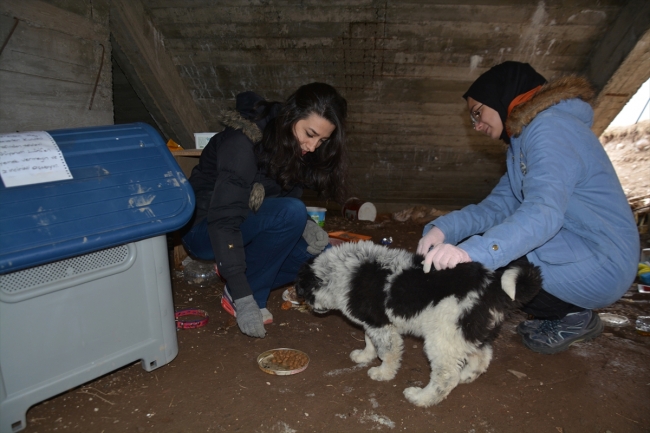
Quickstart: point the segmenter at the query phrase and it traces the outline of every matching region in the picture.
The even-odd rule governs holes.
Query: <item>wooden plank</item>
[[[110,48],[106,42],[102,44],[92,43],[76,36],[52,31],[52,29],[28,27],[24,23],[14,34],[0,57],[0,70],[19,73],[31,76],[38,76],[60,81],[81,83],[94,86],[103,54],[104,59],[100,84],[108,89],[112,86],[110,73],[104,73],[110,70]]]
[[[583,72],[595,85],[598,93],[594,107],[595,117],[592,129],[598,136],[602,133],[643,83],[650,77],[650,2],[643,0],[631,0],[624,7],[615,22],[601,40],[586,65]]]
[[[90,40],[101,41],[107,40],[108,28],[105,22],[96,22],[79,15],[42,1],[34,0],[3,0],[0,3],[0,13],[4,15],[15,17],[35,27],[41,27],[74,36]]]
[[[204,119],[178,73],[165,48],[162,36],[147,17],[139,0],[113,0],[111,7],[111,32],[120,48],[116,52],[118,62],[136,91],[160,126],[167,138],[171,138],[185,148],[195,148],[193,133],[206,131],[207,127]]]
[[[3,84],[3,88],[0,94],[0,132],[9,132],[39,130],[46,130],[101,125],[109,125],[113,123],[112,92],[110,88],[99,87],[95,95],[92,110],[88,110],[89,102],[92,95],[92,86],[88,84],[60,81],[42,77],[28,76],[12,72],[0,71],[0,80]]]
[[[4,35],[7,23],[14,24],[13,15],[17,18],[17,26],[5,45],[0,62],[0,80],[2,84],[0,95],[0,132],[9,132],[31,130],[44,130],[113,124],[112,86],[110,59],[111,54],[108,38],[107,15],[88,18],[40,1],[28,1],[20,2],[9,0],[0,3]],[[108,2],[96,1],[99,9]]]

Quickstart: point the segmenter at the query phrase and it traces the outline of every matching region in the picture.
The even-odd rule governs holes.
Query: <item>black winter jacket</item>
[[[240,226],[249,214],[249,199],[254,182],[263,184],[266,198],[285,196],[300,198],[302,194],[302,188],[297,186],[290,190],[283,190],[277,182],[258,170],[254,144],[262,139],[262,130],[277,116],[280,104],[275,104],[266,118],[255,120],[258,114],[254,105],[263,99],[253,92],[243,92],[236,97],[236,112],[227,112],[224,121],[226,129],[212,138],[201,154],[198,165],[193,169],[189,180],[196,197],[196,209],[194,225],[207,217],[209,235],[218,268],[221,275],[227,282],[229,291],[235,300],[253,294],[245,275],[246,268],[245,255]]]

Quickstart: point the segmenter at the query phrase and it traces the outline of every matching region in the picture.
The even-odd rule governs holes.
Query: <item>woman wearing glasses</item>
[[[541,269],[544,279],[544,290],[522,309],[530,317],[516,327],[525,345],[533,351],[549,354],[565,351],[572,343],[597,337],[603,331],[603,324],[592,310],[612,304],[630,288],[637,270],[640,251],[639,236],[630,208],[614,169],[598,138],[591,131],[593,112],[588,102],[593,96],[593,90],[584,78],[570,76],[549,83],[527,63],[505,62],[492,68],[480,76],[464,95],[474,129],[507,144],[507,172],[486,199],[437,219],[426,226],[416,251],[425,256],[425,270],[451,268],[462,262],[477,261],[492,269],[501,267],[516,259],[524,257]]]

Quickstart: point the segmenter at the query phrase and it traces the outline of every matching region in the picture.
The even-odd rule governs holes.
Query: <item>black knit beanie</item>
[[[497,111],[504,126],[500,139],[506,143],[510,144],[510,139],[506,132],[505,126],[507,117],[507,111],[510,104],[516,97],[546,83],[546,79],[532,68],[529,64],[511,61],[507,61],[493,67],[477,78],[464,95],[463,99],[471,98]]]

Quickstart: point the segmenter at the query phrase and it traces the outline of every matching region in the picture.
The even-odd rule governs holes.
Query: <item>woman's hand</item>
[[[423,237],[418,241],[417,254],[424,256],[426,256],[430,249],[444,242],[445,236],[443,232],[437,227],[433,225],[433,228]]]
[[[455,267],[459,263],[471,262],[471,259],[467,252],[460,248],[449,244],[440,244],[427,253],[423,262],[423,269],[425,273],[429,273],[432,264],[436,270],[441,270]]]
[[[319,226],[316,222],[311,219],[308,219],[302,236],[308,244],[307,252],[313,255],[317,255],[321,253],[325,247],[329,244],[329,234]]]

